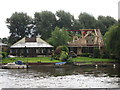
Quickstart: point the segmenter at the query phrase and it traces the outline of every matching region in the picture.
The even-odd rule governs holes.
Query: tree
[[[117,59],[120,59],[120,23],[116,25],[113,25],[111,28],[110,26],[108,33],[107,31],[104,37],[105,39],[105,42],[107,49],[110,53],[111,55],[115,55]]]
[[[56,15],[58,19],[57,20],[57,26],[60,28],[64,27],[68,29],[72,29],[71,28],[73,25],[74,16],[73,16],[68,12],[62,11],[64,10],[60,10],[56,12]]]
[[[79,21],[80,20],[74,19],[73,21],[72,30],[78,30],[82,28],[82,26]]]
[[[85,29],[93,29],[97,27],[95,27],[96,23],[96,18],[95,20],[94,16],[90,15],[87,13],[82,13],[77,17],[79,17],[79,21],[82,28]]]
[[[21,12],[21,13],[16,12],[14,13],[13,13],[11,17],[6,19],[6,23],[9,24],[7,26],[10,30],[10,35],[9,40],[11,44],[12,44],[18,40],[18,39],[29,36],[30,34],[31,36],[32,31],[32,27],[33,27],[32,23],[33,21],[31,17],[30,17],[25,13]]]
[[[70,39],[70,38],[67,31],[66,32],[65,28],[59,29],[61,28],[56,27],[54,31],[53,30],[51,38],[49,38],[48,42],[54,46],[56,47],[62,45],[67,45],[67,44]]]
[[[107,32],[109,27],[117,23],[117,21],[112,17],[108,16],[104,17],[106,16],[99,16],[97,22],[96,23],[96,27],[100,29],[103,36],[106,32]]]
[[[34,15],[34,19],[36,27],[35,26],[36,33],[35,31],[36,36],[38,34],[40,34],[42,38],[46,40],[47,39],[51,36],[51,33],[54,29],[56,25],[56,18],[54,14],[52,12],[48,11],[41,11],[43,12],[38,13],[40,12],[36,12]]]
[[[8,38],[2,38],[2,43],[8,44]]]

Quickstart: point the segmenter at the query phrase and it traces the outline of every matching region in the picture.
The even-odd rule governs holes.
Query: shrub
[[[6,58],[7,57],[7,53],[5,52],[0,52],[0,56],[1,54],[0,58],[2,55],[2,58]]]
[[[95,58],[99,58],[100,56],[100,52],[99,48],[94,48],[93,53],[93,57]]]
[[[63,61],[67,61],[68,57],[68,53],[64,51],[62,51],[60,56],[59,60]]]
[[[78,56],[72,51],[69,53],[69,57],[74,58]]]
[[[69,52],[68,47],[64,46],[58,46],[53,53],[51,58],[53,59],[62,60],[66,60],[68,57],[68,50]]]
[[[59,46],[55,49],[57,50],[58,49],[62,51],[68,52],[69,50],[67,46]]]
[[[101,54],[101,58],[110,58],[109,52],[104,52]]]
[[[90,53],[81,53],[80,56],[85,57],[89,57],[90,55]]]

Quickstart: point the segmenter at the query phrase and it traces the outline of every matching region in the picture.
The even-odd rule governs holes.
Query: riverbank
[[[24,63],[35,64],[53,64],[59,62],[63,62],[59,60],[51,60],[51,57],[29,57],[25,58],[21,57],[16,57],[14,58],[7,58],[3,59],[1,63],[6,64],[6,63],[10,63],[20,60]],[[97,58],[83,57],[78,57],[74,58],[70,58],[71,63],[72,62],[77,62],[82,63],[85,62],[83,63],[87,62],[85,63],[88,64],[95,62],[94,63],[100,62],[98,63],[112,62],[118,62],[118,61],[111,59],[107,59]]]

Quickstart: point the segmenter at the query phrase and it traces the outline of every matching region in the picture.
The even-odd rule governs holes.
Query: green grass
[[[77,58],[72,58],[72,61],[79,62],[101,62],[112,61],[116,61],[112,59],[108,59],[96,58],[84,57],[75,57]]]
[[[14,58],[6,58],[2,60],[2,63],[10,63],[20,60],[24,62],[25,64],[26,62],[33,63],[41,62],[44,63],[49,63],[60,62],[62,61],[56,60],[51,60],[51,58],[49,57],[31,57],[25,58],[21,57],[18,57]],[[83,57],[78,57],[70,59],[74,62],[103,62],[110,61],[114,61],[116,60],[108,59],[95,58]],[[1,63],[1,62],[0,61],[0,63]]]
[[[2,63],[11,63],[19,60],[23,61],[23,63],[29,62],[30,63],[34,63],[39,62],[48,63],[57,62],[61,62],[58,60],[51,60],[51,58],[49,57],[31,57],[27,58],[17,57],[15,58],[6,58],[2,60]]]

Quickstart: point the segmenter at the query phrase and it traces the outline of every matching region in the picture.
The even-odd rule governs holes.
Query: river
[[[28,69],[0,69],[0,89],[3,88],[120,88],[120,69],[120,65],[117,64],[115,67],[113,65],[99,66],[98,67],[92,66],[71,66],[71,65],[63,67],[55,67],[47,65],[33,65]]]

